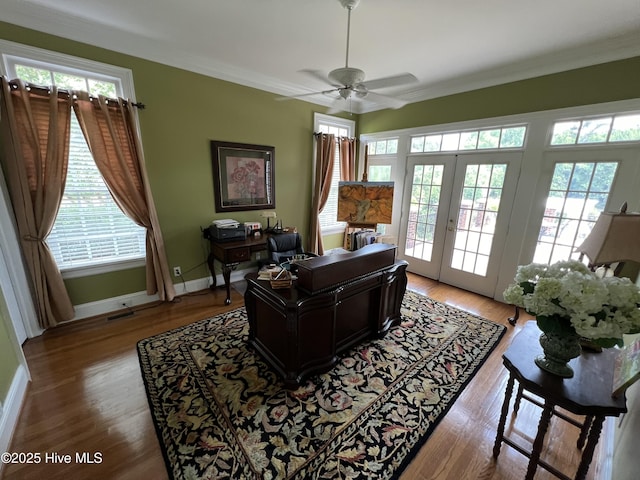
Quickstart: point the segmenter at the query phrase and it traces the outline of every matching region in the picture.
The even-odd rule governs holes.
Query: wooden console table
[[[239,263],[250,261],[252,253],[267,250],[267,236],[263,234],[260,238],[250,237],[243,240],[220,242],[210,238],[210,252],[207,261],[212,277],[212,282],[211,289],[215,289],[217,285],[216,275],[214,267],[214,261],[217,260],[222,263],[222,272],[225,284],[227,295],[225,301],[225,305],[231,304],[230,293],[230,276],[232,271],[236,269]]]
[[[503,442],[530,459],[525,480],[532,480],[538,465],[557,477],[566,480],[570,478],[542,460],[540,456],[544,440],[552,415],[556,416],[576,426],[581,430],[577,445],[578,449],[584,449],[579,467],[575,476],[576,480],[585,478],[606,416],[618,416],[627,411],[624,394],[618,398],[611,397],[612,389],[613,365],[617,352],[610,348],[598,353],[583,352],[581,356],[571,361],[575,376],[567,380],[548,373],[536,366],[533,359],[543,352],[538,341],[541,332],[537,327],[535,321],[529,321],[521,332],[517,334],[503,356],[504,367],[510,372],[493,452],[494,459],[498,457]],[[518,391],[513,409],[516,416],[522,397],[543,408],[537,433],[530,452],[504,435],[505,425],[515,380],[519,383]],[[556,410],[556,406],[578,415],[585,416],[585,423],[580,423]],[[529,392],[543,399],[542,403],[523,392]]]

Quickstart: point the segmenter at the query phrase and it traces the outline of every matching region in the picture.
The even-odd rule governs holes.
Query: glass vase
[[[574,332],[543,332],[540,336],[539,341],[543,351],[543,355],[536,357],[534,361],[538,367],[552,374],[565,378],[571,378],[574,374],[573,370],[568,363],[572,359],[578,357],[581,353],[580,336]]]

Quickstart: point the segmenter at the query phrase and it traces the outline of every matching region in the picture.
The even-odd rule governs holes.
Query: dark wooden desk
[[[551,418],[554,414],[580,428],[581,432],[577,444],[578,449],[584,448],[575,479],[585,479],[606,416],[618,416],[627,411],[625,395],[618,398],[611,398],[614,360],[617,352],[611,349],[598,353],[583,352],[581,356],[571,361],[571,365],[574,370],[574,378],[564,379],[545,372],[535,365],[534,358],[542,353],[538,340],[541,333],[534,321],[529,321],[513,341],[503,356],[504,367],[510,372],[493,452],[494,459],[499,456],[502,441],[530,459],[525,480],[532,480],[538,465],[557,477],[566,480],[571,478],[540,459],[543,443]],[[524,398],[542,407],[542,412],[531,453],[504,435],[505,425],[515,379],[520,383],[514,406],[514,415],[517,414],[520,400]],[[556,410],[556,406],[578,415],[586,416],[584,423],[580,423]],[[526,390],[543,399],[543,404],[522,392]]]
[[[267,250],[267,236],[263,234],[260,238],[250,237],[243,240],[220,242],[210,239],[210,252],[207,261],[213,280],[210,288],[213,289],[217,287],[216,275],[214,267],[214,261],[217,260],[222,263],[222,272],[227,293],[225,305],[231,304],[230,293],[230,276],[232,271],[235,270],[239,263],[250,261],[252,253]]]
[[[273,289],[268,281],[258,280],[258,273],[250,273],[245,276],[247,283],[245,303],[249,324],[249,343],[282,378],[287,388],[297,388],[308,376],[330,370],[338,361],[340,353],[370,337],[382,338],[390,329],[401,322],[401,305],[407,282],[406,273],[407,261],[398,261],[386,268],[346,281],[337,283],[333,289],[314,294],[306,293],[298,287],[299,280],[294,280],[292,288]]]

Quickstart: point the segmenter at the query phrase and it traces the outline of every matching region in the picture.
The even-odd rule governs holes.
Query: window
[[[523,125],[516,126],[500,127],[485,129],[416,136],[411,137],[411,142],[410,153],[423,153],[449,151],[459,151],[476,150],[522,148],[524,145],[527,127]]]
[[[146,229],[138,226],[121,211],[111,196],[90,153],[76,117],[72,113],[68,172],[64,195],[53,229],[47,240],[49,246],[58,265],[65,277],[81,276],[144,264]],[[132,83],[125,77],[128,71],[35,49],[19,52],[25,56],[3,54],[3,62],[5,70],[10,78],[20,78],[27,82],[40,85],[54,85],[66,89],[84,90],[95,95],[133,97],[131,89],[125,88]],[[0,49],[6,52],[4,44],[0,44]]]
[[[600,213],[605,209],[618,167],[616,162],[586,162],[582,163],[556,163],[536,247],[533,261],[539,263],[550,263],[579,257],[574,251],[575,247],[579,246],[591,231]]]
[[[398,138],[391,139],[386,139],[382,140],[372,141],[367,144],[368,149],[367,151],[369,156],[376,155],[397,154],[398,146]]]
[[[339,147],[337,143],[334,158],[334,166],[330,192],[325,206],[319,217],[320,224],[323,234],[329,234],[344,231],[346,223],[337,221],[338,185],[340,177]],[[355,129],[355,122],[320,114],[316,114],[314,120],[316,132],[333,134],[337,137],[352,137]]]
[[[601,117],[559,121],[554,124],[553,131],[550,143],[552,146],[565,145],[582,145],[598,143],[611,143],[640,141],[640,114],[622,114],[618,115],[608,116]]]

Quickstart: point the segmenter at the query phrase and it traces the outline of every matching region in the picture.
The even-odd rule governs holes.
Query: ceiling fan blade
[[[401,108],[407,104],[408,102],[400,99],[384,95],[369,91],[365,96],[366,99],[377,103],[386,107],[386,108],[397,109]]]
[[[284,101],[303,98],[305,97],[317,95],[328,94],[338,91],[337,87],[334,89],[327,90],[321,91],[317,91],[303,94],[287,96],[279,96],[274,99],[277,101]]]
[[[319,70],[308,69],[304,69],[299,72],[304,73],[323,82],[324,83],[332,86],[337,88],[343,86],[341,85],[332,83],[328,77],[325,73]]]
[[[363,85],[366,89],[371,90],[395,86],[403,85],[419,81],[415,76],[409,73],[404,73],[402,74],[380,78],[362,82],[360,85]]]

